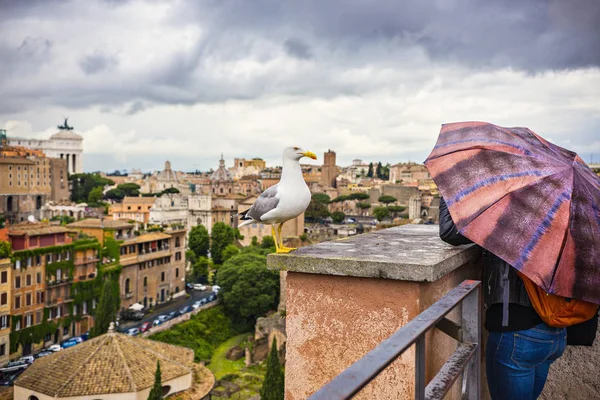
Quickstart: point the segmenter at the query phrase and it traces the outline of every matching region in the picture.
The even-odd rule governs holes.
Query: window
[[[37,284],[41,284],[41,274],[39,271],[36,275],[36,280]]]
[[[47,254],[46,257],[46,264],[52,263],[52,254]]]
[[[179,270],[180,269],[176,268],[176,277],[179,277]]]
[[[62,306],[60,306],[55,309],[57,310],[56,317],[59,318],[62,316]]]
[[[164,283],[165,279],[165,272],[161,272],[161,281],[163,281]]]
[[[15,288],[18,289],[21,287],[21,278],[22,277],[18,276],[16,277],[15,278]]]
[[[48,320],[51,320],[52,318],[53,313],[52,310],[54,310],[50,308],[49,310],[48,308]]]
[[[143,282],[144,287],[147,287],[148,282],[148,278],[146,277],[144,277]]]
[[[128,277],[125,281],[125,294],[130,293],[131,289],[130,284],[130,280]]]
[[[32,257],[27,257],[27,265],[28,267],[32,266]]]
[[[1,344],[0,347],[0,356],[5,356],[6,354],[6,344]]]
[[[96,309],[96,300],[94,299],[92,299],[92,309]]]
[[[31,276],[29,273],[26,277],[26,286],[30,286],[32,285],[32,281]]]
[[[62,278],[62,271],[61,269],[57,269],[56,272],[56,278],[59,282]]]
[[[8,275],[7,271],[2,271],[0,275],[0,283],[3,283],[1,284],[7,283],[8,279]]]
[[[0,294],[0,305],[6,305],[7,303],[7,299],[8,295],[5,291],[4,293]]]
[[[38,311],[36,314],[36,324],[38,324],[42,323],[42,319],[43,315],[41,311]]]
[[[180,247],[180,238],[178,237],[176,237],[175,242],[175,247]]]
[[[0,327],[1,329],[5,329],[9,327],[10,323],[10,315],[4,315],[0,317]]]
[[[29,294],[26,294],[26,306],[31,306],[32,301],[32,297],[31,293],[27,293]]]
[[[82,310],[83,314],[87,314],[87,302],[83,302],[82,306]]]
[[[19,309],[21,305],[21,297],[19,296],[15,296],[14,301],[14,307],[15,309]]]
[[[78,312],[78,306],[76,303],[73,307],[73,315],[76,315]]]
[[[35,261],[35,265],[37,266],[41,265],[41,257],[40,255],[36,255]]]
[[[19,331],[21,328],[21,320],[19,319],[18,318],[15,322],[15,331]]]
[[[26,328],[32,326],[33,324],[33,315],[31,314],[29,314],[25,316],[25,326]]]
[[[41,304],[44,303],[44,292],[42,291],[36,293],[37,304]]]
[[[175,260],[178,261],[182,259],[182,257],[181,252],[177,252],[175,255]]]

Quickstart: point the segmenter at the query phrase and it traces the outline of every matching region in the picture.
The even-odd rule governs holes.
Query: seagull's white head
[[[293,160],[298,161],[303,157],[308,157],[314,160],[318,159],[317,158],[315,154],[309,151],[306,151],[301,148],[297,147],[290,147],[285,149],[283,153],[283,157],[289,159]]]

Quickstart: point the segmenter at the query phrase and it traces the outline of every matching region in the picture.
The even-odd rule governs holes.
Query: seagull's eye
[[[296,151],[300,149],[297,147],[292,148]]]

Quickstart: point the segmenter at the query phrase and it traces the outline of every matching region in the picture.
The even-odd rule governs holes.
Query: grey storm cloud
[[[128,1],[81,1],[38,0],[28,2],[0,0],[0,73],[0,96],[11,99],[10,104],[0,104],[0,114],[40,103],[74,107],[127,105],[127,113],[136,113],[157,104],[188,104],[221,102],[231,99],[252,99],[267,95],[281,95],[325,97],[360,94],[392,84],[384,75],[378,80],[357,77],[353,69],[374,68],[400,70],[402,84],[425,80],[420,74],[420,66],[429,62],[471,69],[511,68],[529,73],[600,66],[600,0],[534,0],[530,1],[426,0],[407,2],[395,0],[315,0],[297,1],[275,0],[219,0],[170,2],[146,1],[145,6],[169,6],[156,28],[185,32],[197,29],[203,33],[186,39],[174,39],[167,48],[151,49],[126,63],[127,56],[137,50],[138,42],[127,35],[115,38],[86,29],[88,21],[118,32],[124,23],[137,28],[145,16],[133,14],[124,19],[118,14],[127,10]],[[287,68],[273,66],[284,57],[303,64]],[[72,43],[61,32],[68,29],[81,39]],[[42,21],[55,28],[42,31],[33,21]]]
[[[119,61],[114,57],[113,57],[98,53],[88,55],[81,59],[79,63],[80,67],[86,74],[91,75],[101,72],[117,65]]]

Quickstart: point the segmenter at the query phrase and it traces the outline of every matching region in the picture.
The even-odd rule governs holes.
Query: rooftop
[[[60,233],[69,233],[73,231],[63,226],[57,225],[50,225],[42,223],[24,223],[20,224],[9,226],[8,234],[14,236],[20,236],[24,235],[35,236],[51,234]]]
[[[126,244],[130,244],[141,243],[156,240],[169,239],[171,236],[165,233],[159,232],[152,232],[148,233],[142,234],[139,236],[133,237],[125,240],[124,243]]]
[[[132,337],[116,333],[108,333],[78,345],[39,359],[27,369],[17,381],[15,385],[54,397],[91,396],[115,393],[125,393],[143,390],[153,385],[157,361],[160,360],[162,380],[167,381],[191,373],[191,365],[194,355],[192,350],[146,339]]]
[[[127,222],[120,220],[104,219],[102,220],[98,218],[88,218],[90,219],[85,219],[68,224],[67,227],[74,228],[93,228],[116,229],[126,229],[131,228],[134,226]]]

